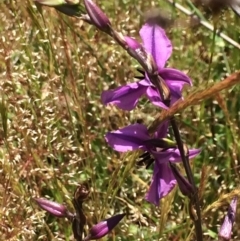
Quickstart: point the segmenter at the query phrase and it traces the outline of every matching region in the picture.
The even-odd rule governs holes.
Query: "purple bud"
[[[124,36],[124,41],[125,39],[126,44],[128,47],[129,48],[133,50],[140,49],[138,48],[142,48],[142,45],[134,39],[128,36]]]
[[[91,0],[84,0],[84,4],[87,12],[90,17],[91,20],[94,25],[101,30],[105,32],[110,34],[111,30],[110,26],[111,24],[108,18],[102,10]]]
[[[229,240],[231,239],[231,235],[233,224],[235,220],[235,217],[237,205],[237,197],[235,197],[231,202],[229,207],[227,215],[226,215],[223,223],[219,231],[219,237],[224,239],[225,240]]]
[[[122,219],[125,215],[126,214],[119,214],[107,219],[102,221],[95,225],[90,229],[90,233],[89,234],[84,240],[85,241],[97,239],[99,239],[108,234]]]
[[[50,201],[46,199],[42,198],[35,198],[35,200],[40,207],[44,210],[57,217],[63,217],[72,218],[74,215],[68,211],[66,207],[63,205],[56,202]]]
[[[141,44],[134,39],[130,37],[126,36],[122,37],[123,39],[121,39],[121,35],[119,34],[117,35],[115,34],[116,39],[118,42],[119,43],[123,41],[124,40],[124,46],[125,48],[132,57],[136,59],[147,72],[152,72],[152,67],[153,69],[152,62],[149,64],[149,60],[153,57],[152,56],[148,54]]]
[[[173,174],[176,179],[179,186],[179,188],[183,195],[188,196],[188,197],[192,195],[193,193],[194,195],[194,189],[192,185],[190,184],[186,178],[182,176],[182,175],[178,170],[175,165],[170,162],[169,161],[170,167],[171,169]]]

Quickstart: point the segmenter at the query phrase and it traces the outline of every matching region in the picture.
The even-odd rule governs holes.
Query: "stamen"
[[[146,166],[146,170],[154,161],[154,160],[151,156],[149,152],[146,152],[139,156],[140,160],[139,161],[138,160],[136,164],[138,165],[136,166],[141,166],[145,165]]]

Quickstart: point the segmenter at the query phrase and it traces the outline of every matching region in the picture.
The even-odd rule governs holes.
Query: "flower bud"
[[[36,2],[42,5],[50,6],[52,7],[61,5],[66,4],[75,5],[79,3],[79,0],[33,0]]]
[[[126,45],[129,49],[136,50],[142,47],[142,45],[137,41],[135,39],[128,36],[124,36],[124,40]]]
[[[222,238],[224,240],[230,240],[231,238],[231,234],[233,226],[234,220],[235,222],[235,217],[237,205],[237,198],[235,197],[231,202],[229,207],[227,215],[226,215],[223,223],[219,231],[219,238]]]
[[[72,218],[74,215],[68,211],[66,207],[63,205],[56,202],[52,201],[42,198],[35,198],[35,200],[40,207],[44,210],[57,217],[63,217]]]
[[[139,62],[146,72],[151,71],[152,73],[152,69],[151,62],[149,65],[149,57],[151,60],[151,55],[148,54],[141,44],[134,39],[130,37],[126,36],[122,36],[122,38],[123,38],[121,42],[125,43],[121,45],[127,50],[129,54]],[[119,40],[120,38],[118,37],[122,35],[120,34],[117,35],[115,32],[115,38],[119,44],[118,38]]]
[[[111,24],[108,18],[102,10],[91,0],[84,0],[84,4],[87,12],[91,19],[93,24],[102,31],[106,32],[106,33],[110,34],[111,30],[110,26]]]
[[[84,240],[85,241],[96,239],[99,239],[108,234],[122,219],[125,215],[126,214],[119,214],[107,219],[102,221],[95,225],[90,229],[90,233],[89,234]]]
[[[179,186],[179,188],[183,195],[186,196],[190,197],[193,193],[194,195],[194,189],[192,185],[190,184],[186,178],[181,175],[183,174],[181,174],[173,163],[169,162],[170,166],[171,169],[173,174],[176,179]]]

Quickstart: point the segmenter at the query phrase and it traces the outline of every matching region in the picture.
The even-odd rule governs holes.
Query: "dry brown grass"
[[[53,9],[43,7],[42,15],[31,1],[7,0],[0,2],[0,24],[1,28],[0,45],[0,113],[1,117],[0,134],[0,240],[73,240],[71,228],[64,219],[55,219],[39,209],[31,198],[40,196],[65,203],[72,207],[71,201],[73,193],[78,183],[87,180],[91,189],[91,195],[84,208],[89,226],[110,214],[126,211],[128,216],[108,238],[112,240],[186,240],[192,225],[188,215],[187,202],[179,193],[177,189],[157,209],[144,201],[144,196],[150,182],[151,170],[137,169],[133,167],[138,153],[123,156],[112,151],[104,142],[104,135],[107,131],[122,127],[139,119],[150,125],[160,113],[144,99],[132,113],[123,112],[112,106],[104,107],[100,100],[101,91],[132,81],[136,73],[137,64],[118,46],[108,37],[85,23],[58,13]],[[189,106],[178,118],[184,140],[191,146],[203,148],[201,156],[194,161],[193,167],[197,183],[201,183],[203,208],[208,215],[203,219],[206,240],[214,240],[218,228],[226,211],[227,203],[233,192],[238,194],[239,172],[239,132],[240,114],[239,87],[233,87],[222,93],[220,99],[205,100],[195,107]],[[240,69],[239,51],[217,39],[215,49],[211,49],[213,36],[200,27],[195,30],[178,28],[169,30],[169,35],[175,46],[174,53],[169,64],[188,73],[193,78],[194,88],[186,90],[185,95],[197,90],[207,88],[207,82],[218,82],[223,77]],[[110,17],[116,28],[125,34],[137,37],[142,20],[133,1],[104,1],[100,3]],[[231,12],[226,12],[218,24],[234,38],[238,40],[239,26],[239,19],[235,19]],[[145,11],[150,3],[146,1],[139,1],[137,6]],[[205,166],[208,171],[207,175],[199,175]],[[212,65],[207,61],[214,51]],[[239,218],[234,232],[238,235]],[[229,21],[235,22],[235,26],[226,26]]]

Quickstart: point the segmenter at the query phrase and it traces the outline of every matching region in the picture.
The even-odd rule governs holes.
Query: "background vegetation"
[[[159,111],[144,99],[133,112],[124,112],[112,106],[104,107],[100,100],[101,91],[132,81],[137,74],[137,63],[131,58],[107,36],[81,21],[64,15],[46,7],[38,10],[30,0],[2,0],[0,4],[0,138],[0,240],[73,240],[71,228],[66,219],[56,219],[38,208],[32,198],[40,196],[72,206],[71,199],[78,183],[86,181],[90,188],[91,194],[84,207],[89,226],[110,215],[127,211],[127,216],[105,240],[193,240],[191,236],[192,224],[188,214],[188,202],[181,194],[177,188],[156,208],[145,201],[144,196],[149,185],[152,171],[133,166],[133,160],[137,159],[136,155],[121,156],[106,145],[104,138],[106,132],[138,121],[150,125]],[[239,86],[235,86],[198,105],[188,108],[177,116],[183,138],[189,146],[201,148],[203,153],[192,162],[195,178],[200,190],[202,203],[205,240],[216,240],[218,231],[228,207],[228,203],[233,194],[238,193],[240,160],[240,109]],[[184,24],[189,18],[163,0],[147,1],[118,0],[119,1],[97,1],[110,18],[114,26],[125,34],[139,39],[138,32],[144,19],[139,11],[144,12],[154,5],[170,11],[176,22],[168,31],[169,38],[173,41],[174,49],[169,65],[187,73],[193,79],[193,87],[186,89],[184,96],[200,89],[204,89],[240,69],[240,49],[233,46],[200,25],[192,26]],[[200,13],[205,20],[214,25],[234,40],[239,43],[240,19],[229,9],[218,15],[212,15],[199,8]],[[239,228],[240,224],[239,214],[234,227],[234,240],[240,240]],[[186,0],[176,1],[188,9],[193,10]]]

